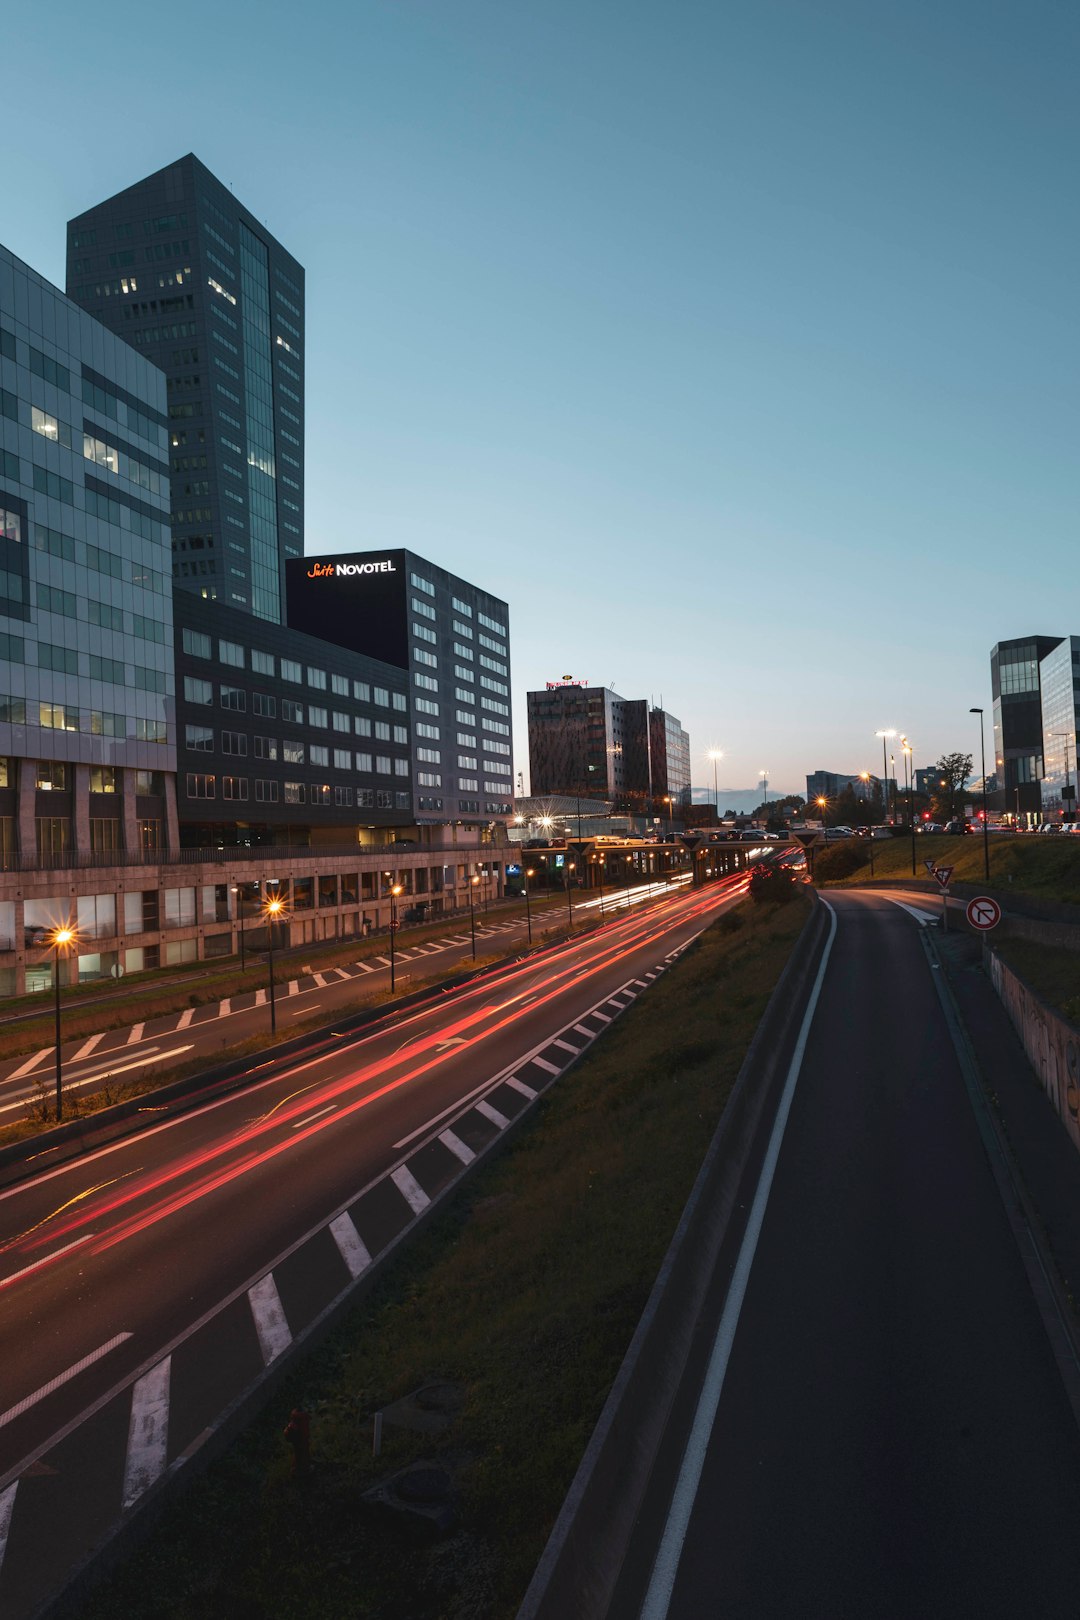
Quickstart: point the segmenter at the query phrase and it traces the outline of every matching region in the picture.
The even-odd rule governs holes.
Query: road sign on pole
[[[999,923],[1002,914],[1000,905],[994,898],[987,896],[973,898],[966,907],[967,922],[978,931],[986,931],[993,928]]]
[[[925,868],[932,878],[935,874],[935,865],[933,861],[928,859],[924,863]]]
[[[933,875],[943,890],[947,889],[951,881],[954,869],[952,866],[934,868]]]

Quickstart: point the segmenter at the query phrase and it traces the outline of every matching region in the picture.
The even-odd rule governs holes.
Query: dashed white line
[[[17,1272],[0,1279],[0,1287],[5,1287],[18,1280],[38,1270],[63,1254],[89,1241],[94,1233],[86,1233],[81,1237],[43,1257]]]
[[[329,1223],[329,1229],[353,1280],[372,1264],[372,1256],[360,1237],[350,1216],[346,1211]]]
[[[452,1131],[448,1129],[439,1134],[439,1139],[460,1162],[466,1165],[472,1162],[476,1156],[473,1150]]]
[[[516,1076],[509,1076],[504,1083],[530,1100],[534,1100],[538,1096],[538,1092]]]
[[[194,1017],[195,1009],[190,1007],[182,1012],[176,1026],[176,1032],[186,1029],[191,1023]]]
[[[122,1332],[114,1337],[33,1392],[0,1416],[0,1427],[4,1426],[74,1378],[132,1336],[131,1332]]]
[[[398,1189],[414,1214],[418,1214],[430,1204],[430,1199],[406,1167],[402,1166],[391,1172],[390,1178]]]
[[[557,1075],[561,1073],[560,1068],[541,1057],[533,1057],[532,1062],[538,1067],[553,1075]]]
[[[600,1020],[603,1024],[608,1024],[613,1021],[610,1016],[597,1009],[588,1015]]]
[[[125,1510],[131,1507],[164,1473],[167,1460],[171,1357],[167,1356],[140,1378],[133,1387],[122,1501]]]
[[[475,1106],[477,1111],[485,1117],[499,1129],[504,1129],[510,1124],[510,1120],[485,1099],[480,1099]]]
[[[288,1348],[292,1341],[292,1334],[287,1321],[272,1272],[263,1278],[248,1290],[248,1298],[264,1362],[267,1366]]]
[[[309,1123],[313,1120],[321,1117],[332,1111],[336,1108],[337,1104],[331,1104],[295,1123],[290,1129],[296,1130]]]
[[[311,976],[314,986],[320,989],[324,987],[326,982],[324,975],[320,973],[316,973]]]

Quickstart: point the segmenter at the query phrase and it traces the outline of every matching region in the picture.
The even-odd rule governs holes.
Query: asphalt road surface
[[[586,936],[563,943],[310,1055],[266,1065],[265,1077],[252,1086],[0,1193],[0,1615],[21,1616],[188,1452],[240,1391],[249,1386],[463,1171],[634,1000],[703,927],[744,893],[746,879],[738,878],[632,910]]]
[[[740,1310],[721,1317],[727,1278],[722,1279],[669,1429],[614,1608],[618,1620],[789,1620],[926,1620],[931,1617],[1073,1620],[1080,1612],[1080,1446],[1074,1418],[983,1147],[913,915],[878,894],[831,891],[838,924],[776,1164]],[[939,916],[940,902],[912,896],[910,910]]]

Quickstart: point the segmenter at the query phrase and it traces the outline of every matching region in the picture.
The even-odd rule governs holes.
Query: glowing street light
[[[276,1035],[276,1008],[273,952],[274,944],[274,925],[284,914],[285,904],[278,894],[265,899],[263,910],[267,925],[269,969],[269,996],[271,1016],[271,1033]]]
[[[468,888],[470,907],[470,923],[473,961],[475,961],[476,955],[475,910],[475,890],[480,881],[480,877],[475,875],[470,878]]]
[[[391,886],[390,893],[391,905],[390,942],[390,963],[391,993],[394,994],[396,985],[395,972],[395,941],[398,924],[397,919],[396,902],[397,896],[403,892],[403,887],[400,883]]]
[[[60,999],[60,968],[61,950],[65,951],[75,938],[75,930],[68,924],[54,929],[51,941],[54,951],[53,977],[54,981],[55,1002],[55,1111],[57,1124],[62,1120],[61,1024]]]
[[[572,898],[572,883],[571,874],[575,871],[576,862],[570,861],[564,866],[565,882],[568,903],[569,919],[569,925],[572,929],[573,923]]]
[[[527,867],[524,874],[525,878],[524,893],[526,903],[528,943],[532,945],[530,889],[530,881],[535,874],[535,869]]]

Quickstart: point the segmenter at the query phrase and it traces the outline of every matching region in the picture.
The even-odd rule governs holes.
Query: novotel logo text
[[[397,570],[389,559],[376,562],[356,563],[316,563],[307,572],[308,578],[323,578],[337,576],[347,577],[394,572]]]

